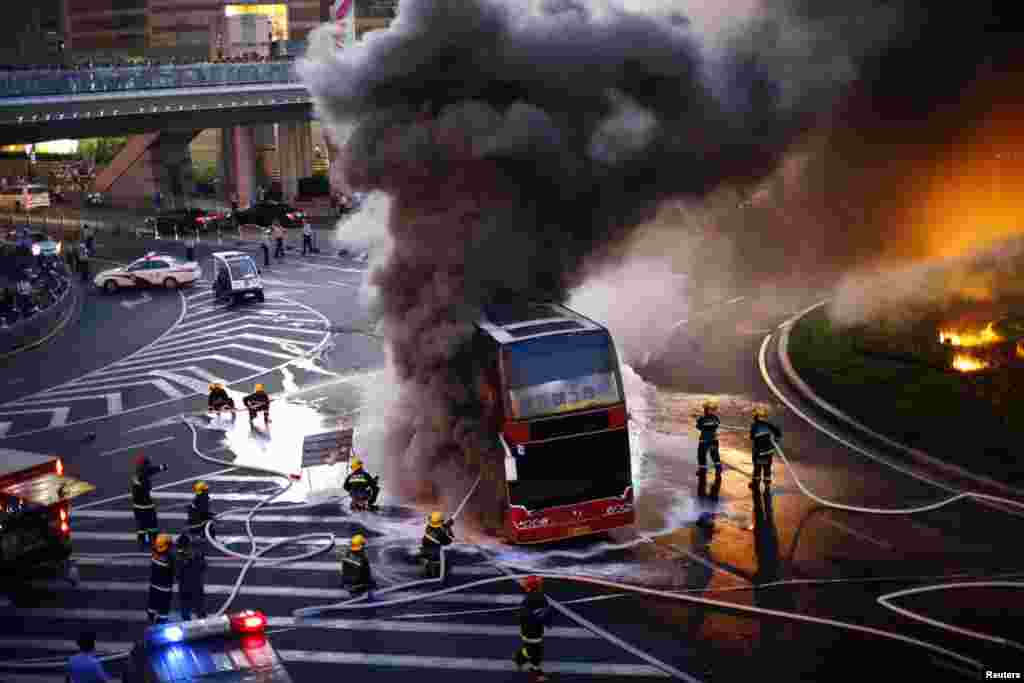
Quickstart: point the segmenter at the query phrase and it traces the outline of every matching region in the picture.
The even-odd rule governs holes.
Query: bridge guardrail
[[[0,72],[0,99],[54,95],[74,95],[104,92],[124,92],[144,90],[269,83],[292,83],[300,81],[291,61],[257,63],[210,63],[186,65],[107,67],[84,70],[33,70]]]

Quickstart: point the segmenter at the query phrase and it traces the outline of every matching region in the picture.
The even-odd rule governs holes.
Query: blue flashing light
[[[162,634],[164,641],[168,643],[181,642],[184,638],[184,632],[179,626],[173,625],[165,628]]]

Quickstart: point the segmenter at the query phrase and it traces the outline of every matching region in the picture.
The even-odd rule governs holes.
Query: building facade
[[[258,23],[245,18],[266,17],[272,27],[265,42],[288,46],[289,52],[296,53],[311,30],[330,18],[331,0],[276,0],[265,2],[242,0],[60,0],[61,23],[67,60],[76,62],[115,59],[169,59],[190,60],[211,58],[220,53],[227,55],[236,52],[227,41],[229,35],[237,35],[238,31],[231,23],[250,25]],[[356,0],[357,33],[384,27],[394,14],[398,0]],[[265,50],[259,47],[253,51],[263,54]]]

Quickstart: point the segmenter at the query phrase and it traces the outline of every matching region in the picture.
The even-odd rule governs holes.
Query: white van
[[[250,295],[255,297],[257,301],[263,302],[265,298],[260,271],[252,257],[246,253],[237,251],[213,252],[212,259],[213,289],[215,298],[219,300],[230,298],[236,303],[241,302],[245,297]]]

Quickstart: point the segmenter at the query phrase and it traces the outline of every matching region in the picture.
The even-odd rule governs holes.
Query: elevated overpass
[[[191,165],[187,143],[203,129],[222,128],[222,171],[226,198],[237,193],[244,205],[255,195],[256,138],[262,136],[261,146],[266,148],[266,124],[279,124],[278,152],[286,196],[295,195],[298,178],[311,173],[311,155],[308,124],[313,114],[309,93],[298,80],[290,61],[248,64],[208,64],[67,71],[20,71],[0,74],[0,144],[26,144],[55,139],[134,135],[128,147],[97,179],[97,190],[132,201],[160,192],[167,196],[183,193],[191,181]]]

